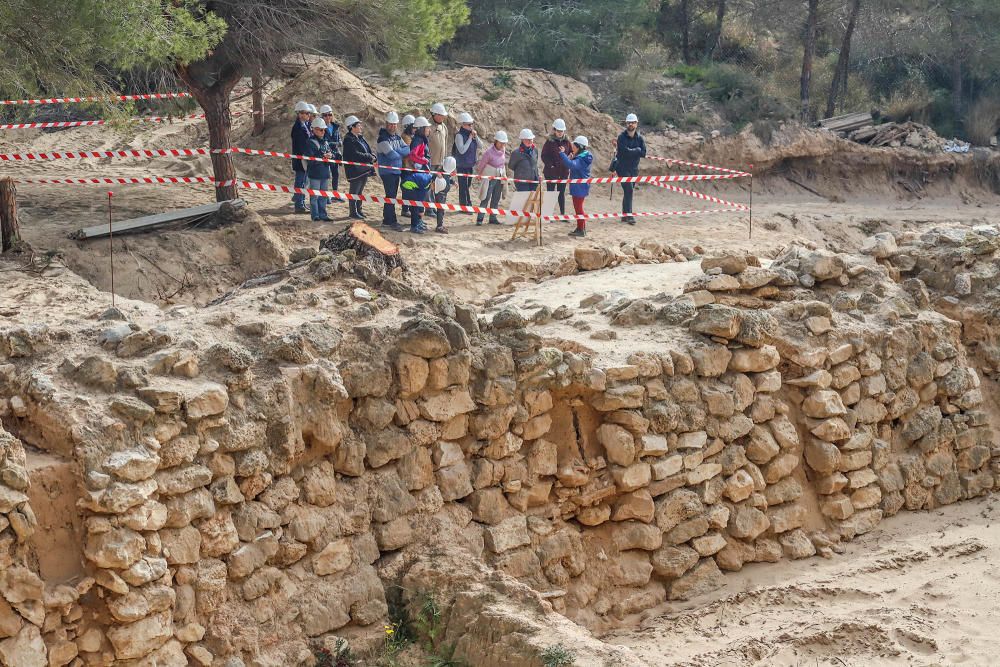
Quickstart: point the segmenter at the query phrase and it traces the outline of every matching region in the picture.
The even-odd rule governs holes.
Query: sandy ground
[[[815,558],[773,565],[755,564],[727,577],[725,589],[680,605],[671,602],[671,609],[647,611],[638,627],[609,633],[603,640],[630,647],[651,665],[747,666],[752,665],[969,665],[982,666],[998,664],[993,633],[1000,618],[1000,533],[995,524],[1000,515],[996,497],[964,502],[931,512],[905,512],[881,523],[877,529],[847,545],[846,552],[829,560]]]

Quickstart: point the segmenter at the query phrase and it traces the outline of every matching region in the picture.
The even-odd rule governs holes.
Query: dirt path
[[[879,528],[849,544],[845,553],[828,560],[816,558],[774,565],[755,565],[728,576],[725,589],[682,605],[671,603],[672,611],[648,611],[638,627],[606,634],[605,641],[630,647],[651,665],[747,666],[752,665],[887,665],[996,664],[994,640],[1000,597],[1000,533],[995,529],[1000,510],[996,497],[959,503],[933,512],[903,513],[882,523]]]

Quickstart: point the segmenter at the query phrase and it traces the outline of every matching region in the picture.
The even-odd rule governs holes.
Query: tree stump
[[[18,216],[17,211],[16,190],[13,179],[9,177],[0,179],[0,252],[5,252],[15,247],[20,241]]]
[[[356,222],[349,227],[338,233],[333,235],[322,241],[320,247],[335,252],[341,252],[345,250],[354,250],[357,254],[358,259],[364,261],[379,273],[383,275],[395,268],[406,268],[398,247],[383,236],[380,232],[361,222]]]

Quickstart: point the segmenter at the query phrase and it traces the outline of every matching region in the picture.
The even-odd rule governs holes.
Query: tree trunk
[[[804,49],[800,85],[800,96],[801,104],[800,117],[802,121],[808,121],[810,117],[810,91],[817,32],[818,14],[818,6],[819,0],[808,0],[808,12],[805,32],[803,38]]]
[[[210,149],[230,149],[231,117],[229,107],[229,95],[241,76],[241,71],[230,72],[228,76],[218,78],[212,84],[207,86],[196,80],[185,67],[179,67],[177,73],[205,113],[209,132]],[[231,153],[218,153],[212,152],[211,156],[214,177],[217,182],[235,181],[236,175]],[[235,184],[216,187],[216,201],[221,202],[231,200],[237,197]]]
[[[265,128],[264,121],[263,87],[263,78],[261,68],[258,66],[255,70],[252,79],[252,95],[253,125],[252,136],[258,136],[262,134]]]
[[[692,64],[690,44],[690,29],[689,6],[689,0],[681,0],[680,4],[682,35],[682,54],[684,62],[688,65]]]
[[[955,13],[952,9],[949,13],[951,39],[953,47],[952,51],[951,74],[952,83],[951,90],[952,111],[956,130],[960,131],[964,126],[963,111],[963,69],[962,62],[964,55],[961,41],[957,41],[959,37],[959,31],[957,26]]]
[[[828,98],[825,117],[830,117],[834,115],[838,98],[842,94],[846,94],[849,71],[850,53],[852,40],[861,6],[863,0],[853,0],[851,12],[844,36]]]
[[[9,177],[0,179],[0,252],[5,252],[11,249],[20,242],[16,195],[16,190],[13,179]]]
[[[712,59],[721,39],[722,32],[726,10],[726,0],[717,0],[716,11],[716,23],[711,36],[710,40],[706,43],[705,60],[708,61]]]

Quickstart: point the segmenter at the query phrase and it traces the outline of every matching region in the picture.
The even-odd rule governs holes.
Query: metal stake
[[[112,202],[113,192],[108,191],[108,208],[109,230],[110,264],[111,286],[111,291],[112,309],[115,305],[114,267],[112,219]]]

